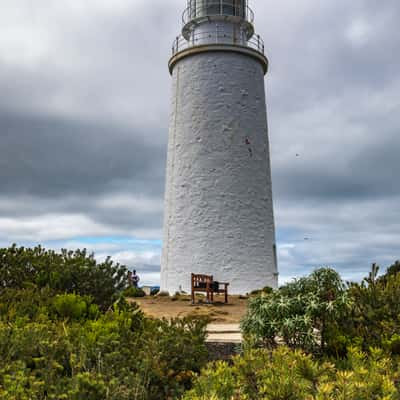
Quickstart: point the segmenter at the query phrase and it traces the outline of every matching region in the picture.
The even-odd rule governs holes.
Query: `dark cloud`
[[[136,134],[135,129],[129,131],[118,126],[70,121],[52,117],[40,117],[24,115],[7,115],[3,113],[0,117],[0,130],[3,144],[0,148],[0,184],[4,193],[15,194],[28,194],[41,197],[76,194],[85,196],[105,193],[122,188],[135,192],[161,196],[164,178],[163,169],[165,162],[165,142],[151,146],[142,139],[143,134]],[[153,134],[151,127],[147,135]]]
[[[400,187],[397,183],[398,169],[398,157],[400,146],[400,137],[396,134],[379,135],[377,131],[376,139],[367,145],[358,145],[356,140],[351,148],[345,148],[341,150],[339,145],[329,150],[328,154],[324,153],[324,158],[316,156],[313,148],[305,149],[299,154],[291,153],[291,161],[287,160],[279,169],[275,170],[274,178],[276,195],[287,197],[292,195],[293,199],[300,197],[328,202],[333,201],[347,200],[351,201],[372,198],[387,198],[400,195]]]

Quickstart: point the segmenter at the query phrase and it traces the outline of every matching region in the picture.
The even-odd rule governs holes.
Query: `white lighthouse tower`
[[[254,33],[254,15],[245,0],[188,0],[183,16],[182,35],[174,40],[169,67],[173,80],[167,166],[163,247],[161,266],[161,289],[173,293],[179,290],[190,291],[191,273],[214,275],[215,280],[230,283],[230,292],[236,294],[246,293],[266,286],[276,287],[278,279],[272,194],[264,79],[268,66],[262,39]]]

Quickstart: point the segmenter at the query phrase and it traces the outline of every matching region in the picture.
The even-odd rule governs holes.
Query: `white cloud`
[[[142,265],[142,264],[155,266],[160,265],[160,252],[155,250],[156,251],[151,251],[147,250],[137,251],[126,250],[114,252],[110,254],[109,252],[105,253],[96,253],[96,258],[102,260],[111,255],[113,260],[114,260],[129,267],[133,268],[137,265]]]
[[[146,213],[163,212],[163,203],[162,199],[158,198],[151,198],[143,196],[137,196],[130,194],[120,194],[114,193],[110,195],[106,195],[95,202],[98,207],[106,209],[123,209],[127,211],[131,210],[138,213]]]
[[[110,229],[103,226],[91,220],[86,215],[75,215],[71,214],[67,215],[49,214],[51,215],[43,215],[35,217],[8,218],[0,217],[0,238],[6,238],[10,241],[27,240],[40,242],[50,240],[56,240],[79,236],[91,236],[105,235],[110,233]]]
[[[357,46],[359,46],[367,44],[369,38],[373,30],[371,24],[363,18],[357,18],[352,21],[346,32],[346,36],[351,43]]]

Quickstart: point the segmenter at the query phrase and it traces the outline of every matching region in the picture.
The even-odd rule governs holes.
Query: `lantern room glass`
[[[246,12],[247,0],[188,0],[188,7],[189,11],[190,19],[193,19],[206,16],[217,15],[228,15],[240,17],[246,20]]]

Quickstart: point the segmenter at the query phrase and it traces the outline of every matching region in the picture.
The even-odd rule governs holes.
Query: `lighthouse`
[[[229,291],[233,294],[244,294],[266,286],[277,287],[278,277],[273,207],[264,77],[269,67],[262,38],[254,32],[254,14],[245,0],[188,0],[182,18],[182,32],[174,41],[168,66],[172,79],[172,89],[166,178],[163,245],[161,264],[161,290],[172,293],[183,290],[190,291],[191,273],[213,275],[215,281],[230,282]]]

